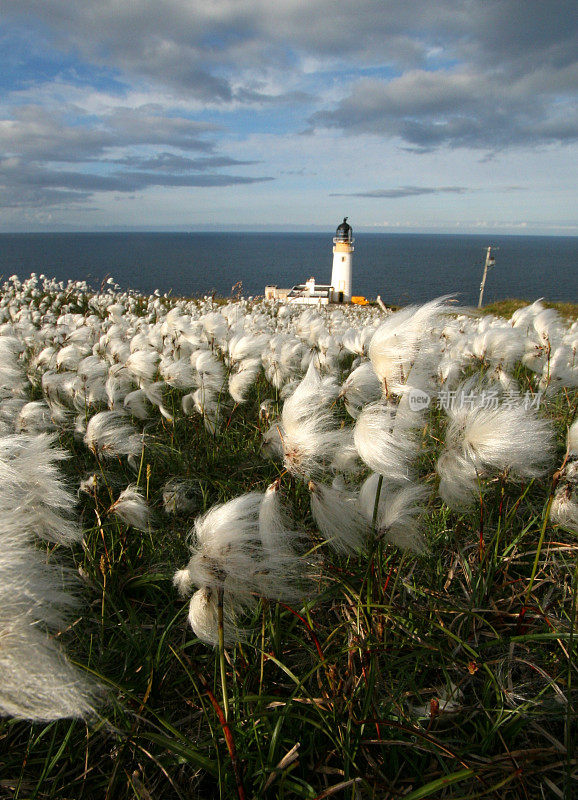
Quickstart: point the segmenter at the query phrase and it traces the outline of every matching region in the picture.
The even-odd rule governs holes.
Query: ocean
[[[85,279],[96,290],[109,275],[121,286],[150,294],[156,289],[176,295],[195,296],[209,294],[230,295],[235,284],[241,283],[243,296],[263,294],[266,283],[286,288],[314,276],[319,283],[329,283],[331,275],[333,230],[326,234],[314,233],[64,233],[0,234],[0,274],[2,281],[14,273],[24,279],[33,272],[60,280]],[[487,275],[484,303],[512,296],[532,301],[541,297],[554,301],[578,302],[578,237],[453,235],[355,233],[352,282],[354,294],[375,298],[379,294],[387,304],[420,303],[444,294],[455,294],[463,304],[477,304],[487,245],[495,247],[496,264]]]

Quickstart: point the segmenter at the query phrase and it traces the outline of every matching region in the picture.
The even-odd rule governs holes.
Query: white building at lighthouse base
[[[265,286],[265,299],[274,300],[282,300],[289,303],[297,303],[311,305],[326,305],[330,303],[355,303],[366,304],[365,298],[352,297],[352,276],[353,244],[352,229],[345,216],[343,222],[338,226],[334,240],[331,284],[317,284],[314,277],[309,278],[305,283],[296,285],[290,289],[280,289],[276,286]]]

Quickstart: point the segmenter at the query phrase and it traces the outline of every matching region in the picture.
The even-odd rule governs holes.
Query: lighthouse
[[[351,302],[351,282],[353,245],[352,228],[347,222],[348,217],[345,217],[342,223],[337,227],[336,234],[333,240],[334,245],[333,250],[333,260],[331,282],[333,289],[333,302]]]

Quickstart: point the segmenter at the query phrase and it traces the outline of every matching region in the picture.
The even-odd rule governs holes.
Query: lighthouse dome
[[[352,228],[347,222],[348,217],[345,217],[342,223],[337,227],[336,234],[336,239],[339,241],[351,241]]]

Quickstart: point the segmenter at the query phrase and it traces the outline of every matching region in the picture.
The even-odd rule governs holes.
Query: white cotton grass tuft
[[[18,414],[16,419],[15,432],[36,434],[34,433],[50,432],[56,430],[56,426],[52,418],[51,410],[45,401],[40,400],[29,402],[23,405]]]
[[[189,359],[180,359],[176,360],[164,358],[160,363],[159,371],[166,384],[172,387],[183,390],[188,390],[197,385],[197,379],[193,368]]]
[[[107,403],[106,380],[109,373],[108,365],[96,355],[90,355],[83,359],[79,364],[77,370],[77,374],[82,386],[81,391],[89,404],[100,403]]]
[[[238,364],[242,362],[255,361],[261,363],[260,354],[267,344],[269,338],[265,335],[253,335],[242,334],[238,335],[234,335],[230,340],[228,344],[229,364]]]
[[[83,717],[92,713],[96,693],[93,685],[67,661],[53,634],[65,627],[69,611],[77,605],[73,590],[72,571],[65,570],[54,557],[49,558],[34,542],[43,539],[65,543],[80,538],[81,532],[62,511],[60,504],[66,497],[69,509],[73,504],[71,495],[60,485],[62,478],[55,465],[58,455],[51,461],[47,450],[52,440],[42,434],[35,446],[29,442],[33,437],[13,437],[11,442],[2,441],[2,466],[8,461],[13,471],[12,479],[19,474],[19,483],[0,481],[0,605],[0,715],[35,721],[49,721],[69,717]],[[49,511],[49,524],[37,525]],[[45,509],[39,504],[39,495],[44,497]],[[38,462],[44,454],[44,463]]]
[[[12,510],[20,513],[22,529],[37,537],[61,544],[68,544],[81,539],[82,531],[71,514],[75,504],[75,497],[63,481],[57,464],[68,457],[67,453],[56,446],[55,434],[41,434],[33,435],[17,434],[0,439],[0,507],[7,513]]]
[[[337,475],[344,475],[353,476],[358,475],[365,471],[365,466],[361,460],[354,443],[353,433],[353,429],[343,429],[343,439],[341,444],[335,451],[331,464],[331,471]]]
[[[160,358],[159,354],[155,351],[135,351],[128,357],[124,363],[124,368],[136,378],[139,382],[141,381],[149,383],[153,382],[156,375]]]
[[[480,496],[480,479],[475,466],[466,456],[455,449],[442,451],[436,465],[436,470],[440,478],[438,492],[445,504],[456,511],[464,511],[470,508],[475,500]]]
[[[355,554],[364,550],[370,530],[370,524],[360,511],[355,494],[337,486],[330,486],[316,482],[309,481],[311,511],[314,519],[324,538],[331,547],[338,552],[346,554]]]
[[[26,399],[22,397],[11,397],[0,400],[0,423],[5,423],[11,434],[15,431],[18,416],[21,410],[26,404]]]
[[[408,480],[411,474],[411,468],[417,454],[417,447],[415,438],[407,428],[396,420],[397,408],[389,403],[377,403],[366,406],[360,414],[354,428],[354,443],[360,457],[371,470],[384,476],[387,480],[398,482]]]
[[[203,643],[217,647],[219,641],[217,595],[213,588],[203,587],[195,592],[190,600],[188,618],[191,627],[196,635]],[[230,599],[227,595],[224,600],[223,614],[224,620],[224,646],[233,646],[245,638],[246,632],[238,624],[236,615]]]
[[[123,455],[134,456],[140,455],[143,444],[143,438],[130,423],[126,414],[118,411],[104,411],[96,414],[89,420],[84,438],[85,443],[91,451],[97,455],[109,458]]]
[[[109,409],[114,410],[119,408],[128,394],[135,389],[135,379],[122,364],[115,363],[110,367],[108,375],[105,381],[105,393],[107,398]]]
[[[204,315],[202,319],[203,326],[206,333],[207,341],[211,343],[225,338],[228,330],[227,321],[223,316],[223,315],[217,312],[211,312]]]
[[[578,459],[578,417],[572,424],[569,428],[567,436],[567,447],[569,456],[572,458]]]
[[[80,481],[78,491],[89,495],[95,497],[98,490],[99,482],[99,476],[94,473]]]
[[[277,407],[275,400],[268,398],[260,402],[259,411],[259,420],[265,422],[270,422],[278,417],[278,414],[276,409]]]
[[[304,538],[303,534],[292,529],[290,519],[281,502],[281,480],[278,479],[268,486],[262,498],[259,510],[259,531],[263,548],[266,554],[272,558],[276,558],[278,554],[289,556],[288,563],[295,566],[300,562],[295,558]]]
[[[578,384],[578,374],[574,374],[574,372],[570,365],[573,359],[573,354],[569,345],[563,344],[552,349],[551,353],[547,357],[542,369],[542,375],[538,384],[538,388],[545,393],[549,395],[554,394],[564,387],[576,387]]]
[[[374,369],[386,392],[406,383],[418,352],[436,347],[432,335],[432,330],[444,315],[455,310],[446,304],[451,296],[445,296],[420,306],[410,306],[390,315],[374,333],[369,346],[369,356]]]
[[[551,464],[554,453],[554,436],[550,420],[541,419],[536,413],[520,404],[514,405],[501,404],[494,408],[485,408],[481,405],[477,408],[457,410],[447,434],[447,439],[458,442],[465,454],[480,470],[487,467],[497,470],[507,470],[517,478],[527,479],[537,477],[545,473]]]
[[[523,480],[538,477],[548,471],[552,463],[555,441],[551,422],[537,415],[533,410],[525,408],[522,403],[487,402],[488,395],[471,381],[467,381],[459,388],[453,401],[447,412],[450,420],[446,433],[445,446],[436,466],[442,485],[441,493],[445,502],[460,511],[470,506],[474,498],[474,485],[478,477],[490,477],[506,471],[510,478]]]
[[[340,395],[344,400],[347,411],[356,420],[363,407],[380,399],[382,392],[382,385],[370,362],[364,362],[351,372],[343,384],[340,391]]]
[[[234,401],[240,404],[246,402],[248,393],[251,387],[255,382],[260,372],[262,367],[260,359],[254,358],[244,360],[239,363],[237,371],[232,373],[229,378],[229,392]]]
[[[561,471],[551,507],[551,520],[574,531],[578,532],[578,460],[574,461],[569,461]]]
[[[123,406],[129,414],[141,420],[145,420],[149,418],[151,414],[150,409],[151,407],[146,394],[141,388],[128,393],[124,398],[123,402]]]
[[[173,576],[173,584],[177,590],[180,596],[185,597],[189,594],[194,585],[193,573],[186,567],[180,570],[177,570]]]
[[[41,383],[44,394],[47,401],[55,401],[67,406],[71,407],[73,403],[77,378],[76,373],[66,372],[59,373],[53,372],[47,372],[43,374]]]
[[[57,400],[53,399],[45,398],[50,411],[50,415],[52,420],[57,427],[57,428],[66,429],[71,425],[72,414],[71,410]]]
[[[275,600],[293,601],[305,595],[304,565],[297,555],[282,548],[273,546],[273,530],[268,530],[269,544],[265,549],[262,540],[260,514],[263,494],[254,492],[237,497],[226,503],[215,506],[196,520],[192,534],[192,555],[186,567],[175,574],[174,583],[182,594],[187,594],[193,586],[216,593],[223,590],[225,601],[232,607],[242,609],[252,604],[255,597],[264,597]]]
[[[81,347],[75,344],[68,344],[57,352],[55,361],[57,366],[72,371],[77,371],[79,364],[89,353],[90,349],[85,346]]]
[[[29,614],[45,626],[56,629],[62,626],[67,610],[76,606],[76,601],[70,590],[74,574],[69,570],[65,570],[56,559],[48,561],[44,547],[37,546],[39,537],[34,537],[33,532],[23,527],[19,510],[9,509],[2,509],[2,518],[0,524],[0,574],[2,578],[0,589],[2,596],[2,610],[8,614],[8,618],[15,617],[20,613]]]
[[[193,409],[197,411],[203,418],[203,422],[206,429],[211,435],[216,435],[218,429],[226,415],[228,409],[221,394],[217,394],[209,389],[202,387],[195,391],[192,395],[185,395],[182,400],[182,406],[185,414],[190,414]]]
[[[129,485],[122,491],[117,499],[108,509],[107,514],[114,515],[120,519],[126,524],[142,531],[148,531],[150,512],[147,502],[140,489],[135,485]]]
[[[192,366],[196,371],[198,375],[198,379],[201,387],[208,390],[212,393],[217,394],[222,391],[225,383],[225,372],[221,361],[209,351],[205,350],[198,350],[193,353],[190,358]]]
[[[481,361],[485,361],[494,368],[500,367],[509,371],[523,357],[525,344],[524,338],[520,330],[502,321],[499,324],[485,328],[471,338],[469,342],[472,355]]]
[[[307,478],[321,474],[327,471],[334,455],[339,449],[343,440],[343,435],[329,406],[338,394],[338,388],[334,382],[324,381],[311,363],[306,375],[290,397],[286,399],[282,410],[279,431],[286,470],[298,476]]]
[[[29,615],[8,619],[5,611],[0,611],[0,672],[2,679],[0,686],[0,715],[38,722],[46,722],[59,719],[85,717],[93,714],[94,689],[77,669],[67,661],[53,639],[34,625]]]
[[[164,404],[164,399],[163,395],[166,385],[162,380],[154,383],[141,382],[141,387],[147,398],[152,405],[157,407],[162,416],[169,422],[173,422],[173,414],[168,410]]]
[[[19,359],[19,355],[25,348],[22,342],[16,336],[2,335],[0,338],[0,397],[26,396],[27,392],[27,381],[23,366]]]
[[[423,530],[419,523],[419,517],[424,511],[429,492],[426,487],[413,483],[408,483],[400,486],[387,484],[384,480],[380,488],[375,526],[376,536],[385,538],[388,542],[403,549],[423,554],[426,548]],[[379,485],[379,475],[374,473],[364,482],[359,495],[359,506],[365,518],[371,523],[375,512],[376,497]]]
[[[282,462],[284,458],[284,450],[281,432],[280,421],[274,421],[270,426],[263,434],[261,444],[261,452],[264,457],[272,461],[277,461]]]
[[[291,602],[301,602],[311,590],[312,568],[317,561],[309,556],[302,555],[306,539],[305,535],[299,531],[294,530],[289,517],[281,503],[280,490],[280,481],[275,481],[267,489],[262,497],[259,510],[259,534],[262,548],[263,570],[261,580],[260,594],[270,599]]]
[[[69,663],[50,632],[62,630],[66,623],[66,609],[72,607],[73,603],[70,586],[63,583],[61,568],[55,563],[47,564],[45,557],[28,543],[16,548],[12,542],[11,553],[7,554],[6,527],[7,518],[3,517],[0,533],[0,653],[0,714],[35,721],[46,721],[70,717],[83,717],[91,713],[95,697],[94,688],[81,672]]]

